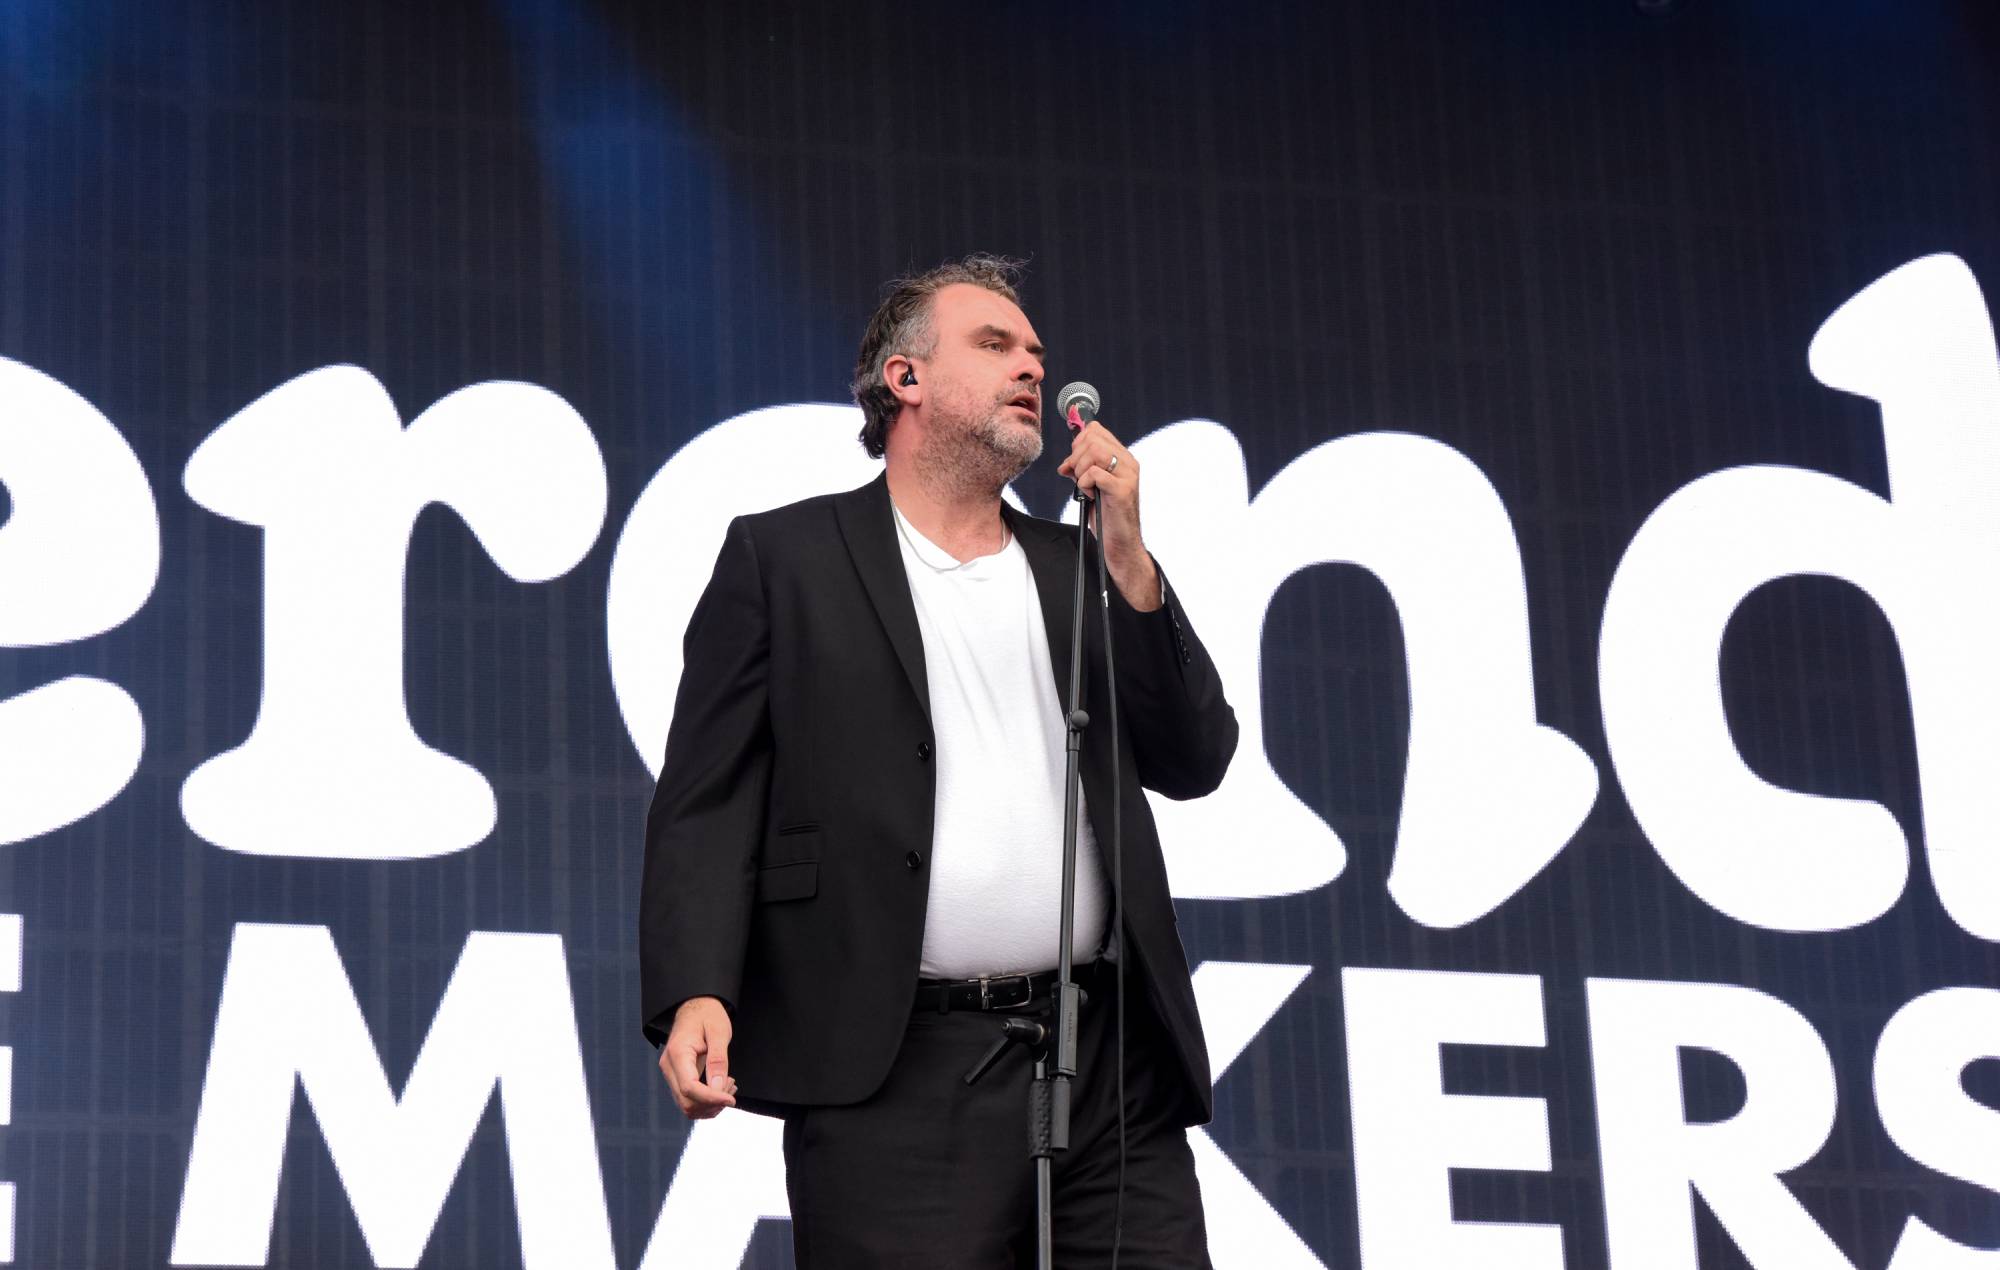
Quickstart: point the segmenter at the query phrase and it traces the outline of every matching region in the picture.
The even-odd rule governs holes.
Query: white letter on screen
[[[264,529],[264,666],[259,716],[247,741],[197,767],[184,784],[181,806],[191,830],[220,847],[253,854],[371,859],[429,858],[470,847],[491,832],[497,815],[494,794],[481,772],[421,742],[409,721],[403,678],[405,562],[413,526],[424,507],[438,502],[458,512],[496,563],[517,582],[545,581],[566,572],[587,552],[603,523],[608,489],[601,455],[587,425],[559,396],[533,385],[492,381],[462,389],[430,406],[405,430],[382,384],[359,367],[335,366],[311,372],[277,388],[225,423],[198,448],[186,468],[185,487],[196,502],[221,515]]]
[[[19,992],[22,983],[23,919],[20,914],[0,914],[0,992]],[[0,1182],[0,1262],[13,1262],[15,1253],[16,1185],[11,1181]],[[0,1126],[11,1125],[13,1075],[13,1046],[0,1046]]]
[[[1970,1098],[1963,1085],[1964,1070],[1974,1061],[2000,1058],[2000,991],[1957,986],[1930,992],[1908,1003],[1891,1018],[1880,1036],[1873,1069],[1876,1105],[1884,1130],[1901,1150],[1924,1167],[1993,1192],[2000,1192],[2000,1113]],[[2000,1265],[2000,1250],[1968,1247],[1946,1238],[1915,1215],[1907,1219],[1889,1270],[1993,1270]]]
[[[1786,1187],[1780,1176],[1811,1159],[1825,1143],[1834,1121],[1837,1095],[1831,1060],[1813,1026],[1787,1004],[1753,989],[1729,985],[1592,978],[1586,981],[1610,1262],[1614,1270],[1698,1270],[1692,1195],[1698,1192],[1750,1264],[1762,1270],[1852,1270],[1850,1263]],[[1711,1051],[1729,1060],[1742,1072],[1747,1092],[1743,1108],[1725,1121],[1687,1123],[1679,1057],[1687,1047]]]
[[[1202,1198],[1214,1270],[1325,1270],[1324,1265],[1243,1172],[1224,1153],[1205,1128],[1195,1127],[1187,1131]],[[1311,966],[1207,961],[1196,967],[1192,981],[1214,1082],[1219,1080],[1310,974]]]
[[[1908,679],[1921,775],[1922,821],[1939,900],[1958,923],[1980,939],[2000,939],[2000,845],[1990,828],[2000,817],[2000,786],[1991,777],[2000,749],[2000,587],[1993,570],[2000,539],[2000,360],[1984,300],[1971,273],[1955,256],[1931,256],[1903,266],[1860,292],[1827,320],[1810,346],[1810,368],[1824,384],[1880,401],[1891,499],[1820,472],[1780,466],[1739,467],[1696,479],[1666,499],[1636,534],[1610,585],[1601,635],[1601,693],[1608,745],[1632,811],[1664,861],[1697,896],[1733,918],[1769,929],[1824,932],[1865,924],[1895,903],[1909,874],[1908,845],[1890,812],[1876,801],[1804,794],[1769,784],[1746,766],[1728,729],[1717,670],[1726,625],[1746,595],[1774,578],[1822,574],[1854,584],[1879,605],[1893,629]]]
[[[160,561],[160,535],[153,493],[136,456],[116,427],[85,399],[54,379],[17,361],[0,357],[0,477],[13,507],[0,528],[0,648],[35,648],[69,643],[99,635],[122,624],[143,606],[155,585]],[[0,701],[0,845],[28,840],[73,823],[110,802],[134,777],[143,749],[144,725],[135,702],[123,689],[96,677],[70,676]]]
[[[1484,473],[1455,449],[1427,438],[1392,432],[1364,433],[1327,442],[1296,458],[1251,500],[1241,448],[1221,424],[1198,420],[1171,424],[1132,445],[1146,465],[1147,537],[1215,659],[1243,729],[1238,754],[1217,794],[1187,803],[1152,796],[1175,896],[1225,898],[1282,895],[1321,886],[1343,871],[1347,853],[1335,833],[1287,788],[1269,763],[1262,719],[1260,654],[1265,616],[1276,590],[1295,572],[1325,562],[1350,562],[1371,571],[1389,592],[1400,620],[1408,669],[1411,712],[1404,797],[1389,885],[1391,896],[1412,919],[1434,927],[1460,927],[1492,911],[1523,887],[1563,848],[1595,800],[1598,779],[1593,763],[1571,740],[1536,721],[1525,580],[1510,516]],[[1260,844],[1254,853],[1216,852],[1212,844],[1249,835]]]
[[[416,1267],[496,1084],[505,1128],[524,1265],[540,1270],[611,1270],[614,1264],[605,1198],[561,940],[556,934],[471,933],[399,1099],[392,1091],[347,975],[326,927],[238,924],[227,965],[171,1257],[176,1265],[258,1266],[266,1264],[295,1085],[302,1087],[377,1266]]]
[[[1348,968],[1342,974],[1361,1261],[1370,1270],[1431,1270],[1451,1266],[1477,1266],[1491,1270],[1563,1270],[1563,1234],[1558,1226],[1527,1223],[1459,1222],[1452,1218],[1449,1173],[1456,1168],[1546,1172],[1552,1167],[1546,1104],[1541,1098],[1444,1094],[1440,1047],[1445,1044],[1540,1047],[1545,1043],[1541,980],[1536,976]]]
[[[693,1125],[637,1270],[733,1270],[740,1266],[759,1220],[790,1220],[782,1147],[782,1121],[733,1109]],[[666,1096],[663,1081],[657,1096]]]

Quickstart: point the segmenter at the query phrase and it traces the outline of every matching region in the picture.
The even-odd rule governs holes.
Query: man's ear
[[[906,405],[918,405],[921,400],[921,388],[914,364],[910,358],[896,354],[885,361],[883,372],[884,381],[900,403]]]

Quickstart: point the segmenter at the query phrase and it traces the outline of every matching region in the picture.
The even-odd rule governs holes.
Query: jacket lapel
[[[885,473],[873,481],[834,500],[837,521],[862,582],[927,717],[930,707],[922,638],[898,544]]]
[[[1071,632],[1075,578],[1075,547],[1060,524],[1023,515],[1003,503],[1002,514],[1026,555],[1036,585],[1046,630],[1058,710],[1068,711],[1071,656]]]

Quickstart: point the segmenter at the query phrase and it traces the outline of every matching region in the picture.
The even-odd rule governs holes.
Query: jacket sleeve
[[[642,1026],[650,1041],[662,1044],[675,1007],[693,996],[716,996],[733,1010],[739,989],[751,915],[756,860],[763,831],[773,752],[768,717],[769,620],[756,546],[741,518],[730,523],[711,578],[685,631],[684,663],[660,777],[647,815],[639,920]]]
[[[1179,597],[1160,568],[1164,601],[1158,609],[1143,613],[1130,607],[1115,584],[1108,588],[1121,720],[1143,786],[1175,800],[1207,795],[1220,785],[1236,748],[1240,727],[1224,695],[1220,675],[1183,611]]]

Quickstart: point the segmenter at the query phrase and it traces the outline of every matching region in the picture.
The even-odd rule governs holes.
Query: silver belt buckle
[[[981,1010],[989,1010],[1000,1008],[1016,1008],[1027,1005],[1032,1000],[1033,988],[1030,976],[1005,976],[1004,978],[1018,980],[1022,990],[1019,1000],[994,1002],[992,994],[992,979],[985,977],[979,979]]]

